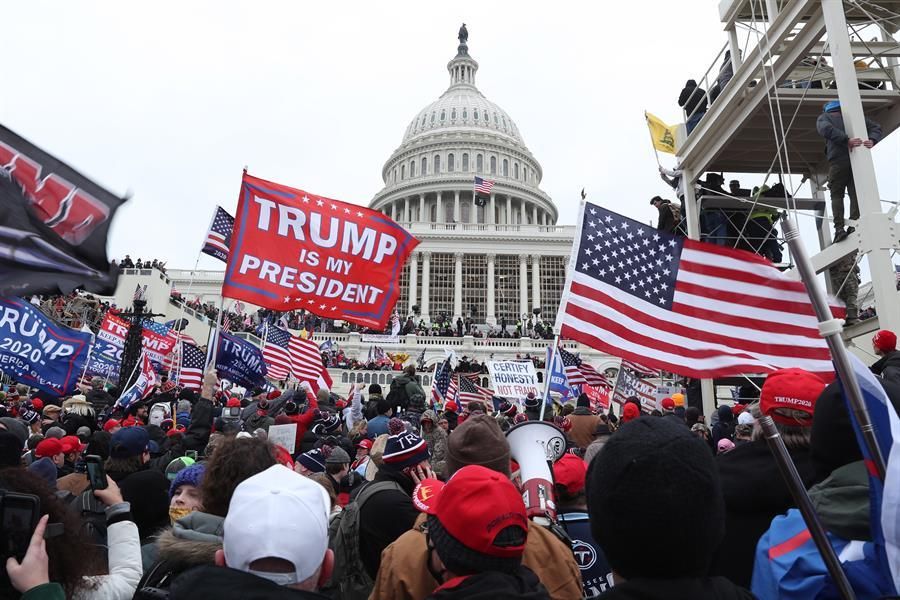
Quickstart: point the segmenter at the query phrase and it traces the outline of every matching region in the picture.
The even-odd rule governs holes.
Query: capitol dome
[[[505,110],[486,98],[474,84],[479,64],[468,54],[467,36],[459,45],[456,56],[447,64],[450,86],[439,98],[422,109],[409,123],[401,143],[384,165],[382,175],[385,186],[371,201],[370,207],[381,211],[400,223],[458,224],[555,225],[558,212],[550,197],[539,188],[543,173],[541,166],[526,146],[517,125]],[[477,199],[473,190],[476,175],[495,183],[489,195]]]

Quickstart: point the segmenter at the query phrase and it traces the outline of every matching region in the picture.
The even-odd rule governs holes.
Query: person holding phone
[[[42,480],[22,469],[5,469],[0,472],[0,488],[9,491],[32,495],[38,498],[38,511],[43,515],[38,521],[22,560],[12,557],[6,559],[5,567],[12,590],[0,588],[0,598],[17,598],[11,590],[17,591],[29,600],[41,599],[73,598],[77,600],[128,600],[132,598],[142,573],[140,546],[137,527],[132,520],[129,503],[124,501],[115,481],[107,477],[107,489],[93,491],[94,495],[106,506],[106,519],[108,542],[107,559],[102,556],[103,549],[92,544],[82,530],[78,518],[67,510]],[[52,535],[44,533],[48,527],[52,529]],[[108,571],[104,575],[104,565],[108,562]]]

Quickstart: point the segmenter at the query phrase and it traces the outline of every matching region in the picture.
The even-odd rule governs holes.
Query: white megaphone
[[[546,525],[555,520],[556,512],[551,465],[564,455],[566,447],[564,433],[553,424],[543,421],[527,421],[511,427],[506,433],[512,457],[520,466],[521,490],[528,517]]]

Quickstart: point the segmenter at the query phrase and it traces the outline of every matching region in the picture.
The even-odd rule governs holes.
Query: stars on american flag
[[[586,215],[578,252],[578,270],[605,283],[644,301],[670,309],[674,298],[676,272],[683,242],[678,239],[664,239],[652,228],[596,207],[591,207]],[[602,244],[593,244],[600,239]]]

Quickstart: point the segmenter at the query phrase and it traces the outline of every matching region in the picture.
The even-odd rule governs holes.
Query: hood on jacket
[[[225,567],[201,566],[185,572],[174,581],[169,591],[169,597],[173,600],[195,600],[201,598],[215,598],[219,600],[257,600],[272,599],[277,600],[304,599],[315,600],[328,598],[321,594],[289,588],[249,573]]]
[[[446,582],[430,595],[428,599],[441,600],[454,600],[458,599],[477,600],[519,599],[530,600],[549,600],[550,596],[535,574],[526,567],[522,566],[519,570],[511,574],[493,571],[489,571],[465,577],[459,577]]]
[[[723,405],[718,407],[717,411],[719,422],[723,424],[727,424],[731,423],[734,419],[732,411],[730,406]]]
[[[829,477],[809,490],[809,496],[825,529],[847,540],[859,540],[868,541],[872,539],[870,524],[870,504],[868,475],[864,461],[857,461],[835,469]]]
[[[789,491],[782,481],[776,462],[764,439],[738,446],[728,453],[717,455],[716,460],[727,509],[732,512],[747,513],[773,513],[780,514],[795,504]],[[808,449],[793,449],[789,451],[804,485],[808,486],[815,482],[815,469]]]
[[[420,422],[424,420],[430,420],[436,428],[438,425],[438,418],[434,410],[428,409],[423,412],[420,419]]]
[[[158,538],[157,543],[160,558],[194,565],[214,565],[215,551],[222,548],[224,532],[224,518],[206,513],[196,511],[176,521],[173,527],[164,531]]]

